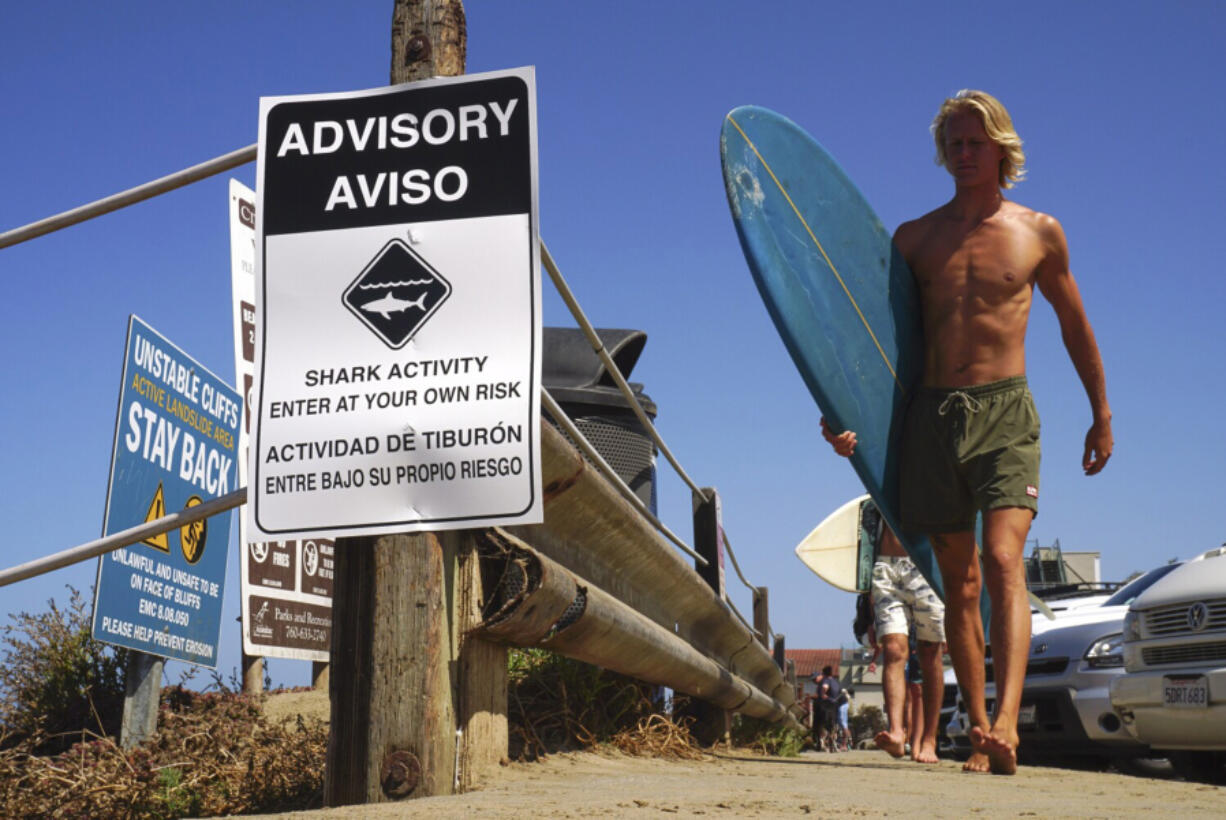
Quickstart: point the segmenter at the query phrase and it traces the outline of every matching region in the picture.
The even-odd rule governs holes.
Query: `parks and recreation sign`
[[[249,538],[266,540],[465,528],[541,521],[539,410],[541,341],[534,73],[526,68],[347,93],[261,99],[257,204],[256,399],[250,454]]]
[[[324,662],[329,660],[332,616],[331,609],[334,562],[334,541],[324,538],[255,542],[248,539],[246,515],[239,518],[241,616],[244,654]],[[235,383],[241,387],[245,402],[244,423],[239,432],[239,484],[246,487],[256,339],[255,250],[255,193],[237,180],[230,179],[229,200],[235,345]]]
[[[235,491],[240,403],[234,390],[134,315],[129,323],[103,530],[106,536]],[[95,640],[210,667],[216,667],[229,537],[229,511],[173,529],[99,558],[92,631]]]

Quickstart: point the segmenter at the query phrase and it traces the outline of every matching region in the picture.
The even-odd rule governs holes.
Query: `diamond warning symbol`
[[[146,515],[145,524],[166,516],[163,485],[160,481]],[[166,531],[142,540],[142,543],[168,553],[170,552]]]
[[[451,294],[451,284],[402,240],[392,239],[375,257],[345,291],[343,301],[352,313],[356,316],[391,348],[398,349],[408,342]]]

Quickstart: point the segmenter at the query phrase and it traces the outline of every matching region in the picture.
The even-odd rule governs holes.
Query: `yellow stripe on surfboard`
[[[898,378],[895,369],[877,338],[870,324],[819,240],[768,163],[736,121],[729,115],[727,119],[737,130],[771,177],[819,251],[846,295],[877,349],[891,375],[905,396],[907,391]]]

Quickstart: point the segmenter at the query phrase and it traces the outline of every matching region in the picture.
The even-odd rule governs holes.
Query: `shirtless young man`
[[[902,432],[901,518],[905,530],[927,533],[933,542],[945,589],[947,644],[967,707],[975,753],[964,768],[1012,775],[1017,766],[1017,720],[1029,649],[1030,625],[1023,561],[1024,542],[1038,505],[1039,420],[1025,382],[1024,338],[1035,284],[1054,309],[1066,348],[1087,393],[1092,414],[1081,463],[1087,476],[1101,471],[1114,447],[1101,357],[1069,265],[1066,239],[1058,220],[1005,199],[1002,192],[1023,176],[1024,153],[1006,109],[988,93],[966,90],[945,101],[932,125],[939,161],[954,178],[955,194],[947,204],[899,227],[893,239],[916,277],[925,336],[924,383],[913,395]],[[984,633],[978,607],[980,588],[986,582],[992,605],[991,637],[997,696],[996,714],[990,722],[984,703]],[[823,431],[838,453],[849,456],[855,445],[855,433]],[[983,579],[980,574],[973,528],[976,511],[984,513]]]

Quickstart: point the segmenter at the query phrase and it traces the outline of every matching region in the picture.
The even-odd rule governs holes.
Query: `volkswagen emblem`
[[[1209,612],[1206,604],[1202,602],[1198,602],[1189,607],[1186,618],[1189,628],[1194,632],[1198,632],[1204,629],[1208,621]]]

